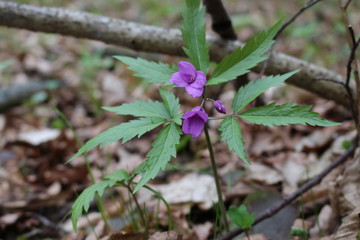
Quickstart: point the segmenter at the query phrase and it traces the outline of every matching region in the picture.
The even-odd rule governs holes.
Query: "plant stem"
[[[152,188],[147,185],[144,185],[143,187],[150,191],[154,193],[156,197],[160,199],[165,205],[167,209],[168,213],[168,222],[169,228],[168,226],[168,231],[171,231],[173,228],[172,216],[170,206],[167,202],[162,196],[161,194]]]
[[[247,230],[244,230],[245,234],[246,235],[248,240],[251,240],[249,234]]]
[[[211,165],[213,172],[216,188],[218,197],[219,205],[220,205],[221,215],[223,219],[223,223],[227,233],[229,230],[229,228],[226,216],[226,210],[224,202],[222,196],[221,188],[220,184],[220,180],[218,175],[216,163],[212,146],[210,139],[210,138],[207,125],[205,125],[204,131],[205,133],[207,144],[210,156],[211,164]]]
[[[133,193],[133,189],[129,186],[131,185],[127,185],[127,187],[134,200],[135,203],[142,221],[145,228],[145,234],[147,239],[148,235],[148,227],[145,217],[144,212],[143,212],[141,207],[138,201],[135,193]]]
[[[64,122],[70,129],[74,136],[74,138],[77,144],[82,147],[84,145],[82,141],[80,139],[78,135],[72,125],[64,114],[55,106],[54,107],[55,111]],[[107,220],[107,219],[103,205],[102,199],[101,198],[97,192],[96,194],[96,204],[100,212],[102,218],[107,228],[108,225]],[[96,182],[90,163],[88,159],[87,154],[84,154],[85,164],[90,178],[91,184],[95,184]]]

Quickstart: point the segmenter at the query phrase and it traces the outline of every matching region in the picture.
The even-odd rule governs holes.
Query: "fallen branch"
[[[20,104],[27,99],[36,93],[41,91],[45,91],[55,89],[60,87],[64,85],[64,82],[55,80],[51,80],[47,81],[35,81],[24,84],[17,85],[11,86],[7,88],[0,89],[0,113],[5,111],[10,108]]]
[[[256,217],[255,221],[253,225],[255,225],[270,217],[274,215],[286,206],[288,205],[316,185],[320,183],[322,179],[334,169],[346,161],[354,152],[357,146],[355,143],[350,148],[341,155],[319,174],[313,178],[303,185],[292,194],[282,200],[272,207],[268,209],[260,215]],[[227,240],[231,239],[239,234],[243,233],[243,229],[237,228],[224,235],[216,240]]]
[[[180,31],[173,29],[168,29],[131,22],[82,12],[63,9],[59,8],[41,7],[9,2],[0,1],[0,25],[15,28],[22,28],[30,30],[51,33],[56,33],[64,35],[101,41],[106,43],[129,48],[140,51],[153,52],[180,56],[184,56]],[[333,79],[344,83],[344,77],[324,68],[281,53],[274,53],[265,74],[281,74],[298,69],[303,70],[291,78],[286,82],[319,95],[324,98],[332,100],[345,106],[348,106],[349,102],[346,91],[337,84],[332,82],[319,80],[321,78]],[[211,60],[218,61],[231,52],[244,44],[238,41],[224,41],[219,37],[211,35],[207,35],[207,40],[209,44]],[[261,71],[261,65],[253,69],[256,73]]]

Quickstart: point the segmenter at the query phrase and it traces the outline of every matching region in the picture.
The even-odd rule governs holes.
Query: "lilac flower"
[[[186,90],[188,94],[189,94],[193,97],[199,97],[203,94],[204,88],[204,86],[207,80],[206,79],[206,75],[201,71],[196,71],[195,67],[190,63],[185,61],[182,61],[178,63],[179,71],[171,75],[171,79],[169,81],[175,84],[176,86],[181,87],[185,87]]]
[[[213,105],[217,112],[221,113],[226,114],[226,109],[223,104],[222,101],[218,100],[217,100],[213,102]]]
[[[193,138],[194,138],[198,137],[201,133],[203,129],[205,124],[208,120],[208,116],[207,114],[201,106],[193,108],[191,111],[185,113],[182,117],[184,120],[182,127],[182,131],[186,134],[191,134]]]

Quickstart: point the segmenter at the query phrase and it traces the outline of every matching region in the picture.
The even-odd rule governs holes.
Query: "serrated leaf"
[[[219,129],[220,132],[221,130],[221,140],[226,142],[230,151],[234,151],[246,164],[250,165],[250,163],[247,158],[245,151],[245,145],[244,141],[242,137],[242,134],[240,126],[237,120],[231,116],[226,118],[221,122]]]
[[[289,103],[282,105],[276,105],[273,103],[268,105],[254,108],[248,110],[240,114],[239,117],[249,122],[266,126],[271,127],[275,125],[278,126],[293,124],[307,124],[313,126],[335,126],[340,125],[340,123],[332,122],[322,118],[318,116],[319,114],[315,112],[311,112],[310,110],[312,106],[293,106],[294,103]]]
[[[172,122],[164,127],[159,133],[156,139],[152,144],[152,148],[147,154],[148,159],[142,164],[138,167],[138,171],[140,170],[142,177],[134,189],[134,193],[136,192],[151,179],[157,175],[160,170],[164,170],[166,165],[170,161],[171,157],[176,157],[176,146],[180,141],[181,130],[178,125]]]
[[[140,58],[134,58],[123,56],[113,56],[118,60],[119,60],[124,63],[127,64],[129,69],[135,72],[134,76],[136,76],[144,79],[151,83],[167,83],[169,80],[172,74],[176,72],[176,70],[172,68],[167,64],[163,63],[159,63],[151,61],[148,61],[144,59]]]
[[[107,130],[103,132],[87,142],[84,146],[81,147],[78,151],[68,162],[73,160],[81,155],[85,152],[89,151],[100,144],[101,148],[106,145],[117,141],[121,139],[123,143],[135,137],[136,136],[140,137],[145,133],[157,127],[165,122],[165,119],[153,118],[142,118],[140,119],[134,120],[118,125]]]
[[[285,81],[287,79],[299,71],[297,69],[296,71],[290,72],[283,75],[269,76],[265,78],[257,80],[258,81],[250,81],[249,83],[242,87],[237,91],[233,100],[232,107],[234,113],[236,113],[240,111],[244,108],[252,101],[261,94],[270,88],[279,85]]]
[[[108,111],[113,112],[119,115],[132,115],[138,117],[152,117],[168,119],[171,118],[171,117],[166,108],[161,102],[149,100],[147,101],[137,101],[132,103],[124,104],[114,107],[102,107],[103,109]]]
[[[250,71],[249,70],[268,57],[263,55],[271,46],[274,43],[273,38],[281,26],[282,20],[280,20],[271,28],[256,35],[251,39],[241,48],[236,49],[233,53],[224,57],[214,70],[213,74],[209,80],[206,85],[213,85],[226,82],[234,79],[238,76],[242,75]]]
[[[85,189],[78,197],[74,203],[72,207],[71,215],[73,228],[76,233],[77,229],[77,223],[78,219],[82,214],[83,212],[87,212],[89,209],[91,201],[93,200],[97,193],[100,197],[101,197],[106,189],[115,185],[117,181],[115,180],[105,180],[100,182],[99,182]]]
[[[177,123],[179,116],[178,117],[180,108],[179,99],[175,97],[175,95],[171,92],[167,91],[162,88],[160,88],[160,94],[163,101],[163,105],[164,105],[170,117],[173,121]],[[181,120],[179,124],[178,122],[179,126],[181,124]],[[181,118],[181,113],[180,116]]]
[[[255,214],[250,214],[247,209],[245,205],[241,205],[240,207],[230,206],[229,210],[227,212],[228,215],[233,222],[239,227],[243,229],[250,229],[252,226],[255,220]]]
[[[186,0],[186,8],[184,8],[182,16],[183,16],[183,21],[181,29],[183,41],[185,45],[184,51],[189,58],[190,58],[190,62],[194,65],[197,70],[201,70],[206,74],[208,70],[209,66],[209,59],[208,46],[206,43],[205,34],[206,36],[205,17],[205,8],[201,7],[200,9],[200,0]]]
[[[118,182],[126,181],[129,180],[130,176],[129,175],[125,170],[121,169],[120,169],[118,170],[117,170],[113,172],[112,173],[105,176],[104,179],[109,180],[114,180]]]

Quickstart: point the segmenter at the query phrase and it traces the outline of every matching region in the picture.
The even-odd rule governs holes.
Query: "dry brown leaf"
[[[149,239],[150,240],[181,240],[182,238],[183,237],[174,231],[169,231],[171,232],[157,232],[151,235]]]
[[[283,192],[286,195],[288,195],[297,190],[298,184],[300,180],[303,176],[305,171],[305,167],[304,165],[297,162],[292,159],[288,158],[288,159],[283,166],[282,170],[281,170],[284,177]]]
[[[308,136],[302,139],[296,144],[295,149],[297,152],[310,151],[314,151],[319,149],[329,144],[332,139],[333,132],[325,132],[321,130],[319,130],[314,132]]]
[[[200,175],[196,173],[194,174],[189,174],[185,176],[181,179],[175,182],[172,182],[168,184],[158,185],[150,185],[152,188],[161,193],[165,200],[170,204],[195,203],[200,205],[198,206],[205,210],[211,208],[213,204],[217,202],[217,197],[216,190],[213,177],[209,175]]]
[[[360,166],[360,147],[356,151],[354,158],[354,162],[350,165],[346,167],[344,174],[337,179],[333,188],[335,192],[331,194],[332,198],[332,205],[336,213],[341,216],[345,216],[351,212],[355,209],[360,208],[360,176],[359,172]]]
[[[18,137],[18,140],[26,142],[32,145],[36,146],[41,144],[55,139],[60,135],[60,131],[57,129],[52,129],[44,128],[44,129],[26,132],[20,133]]]
[[[358,239],[358,236],[360,236],[360,208],[357,208],[350,214],[345,218],[344,219],[341,225],[335,235],[334,240],[353,240]]]
[[[305,230],[309,230],[313,224],[313,222],[298,218],[299,219],[295,219],[293,226],[293,227],[307,229]]]
[[[259,163],[252,163],[248,168],[249,171],[248,176],[249,179],[259,181],[271,185],[281,182],[283,180],[283,176],[277,171],[271,168]]]
[[[206,222],[202,224],[198,224],[193,227],[193,229],[198,238],[198,240],[205,240],[209,238],[210,232],[213,227],[213,223],[209,222]]]
[[[334,215],[333,214],[332,207],[331,209],[330,205],[325,205],[321,210],[318,217],[318,224],[317,224],[311,229],[310,230],[310,234],[312,238],[316,238],[320,237],[319,234],[320,233],[330,233],[330,231],[334,229],[336,224],[336,219]]]
[[[114,75],[109,73],[105,73],[102,77],[101,85],[102,83],[102,88],[103,92],[102,93],[102,97],[103,105],[110,106],[115,104],[119,104],[124,101],[126,100],[126,89],[123,81]]]
[[[14,224],[19,218],[22,215],[19,213],[9,213],[7,214],[6,214],[0,217],[0,229],[3,228],[4,228],[8,225]]]
[[[110,238],[105,238],[108,240],[147,240],[147,239],[144,233],[115,233],[110,236]]]

